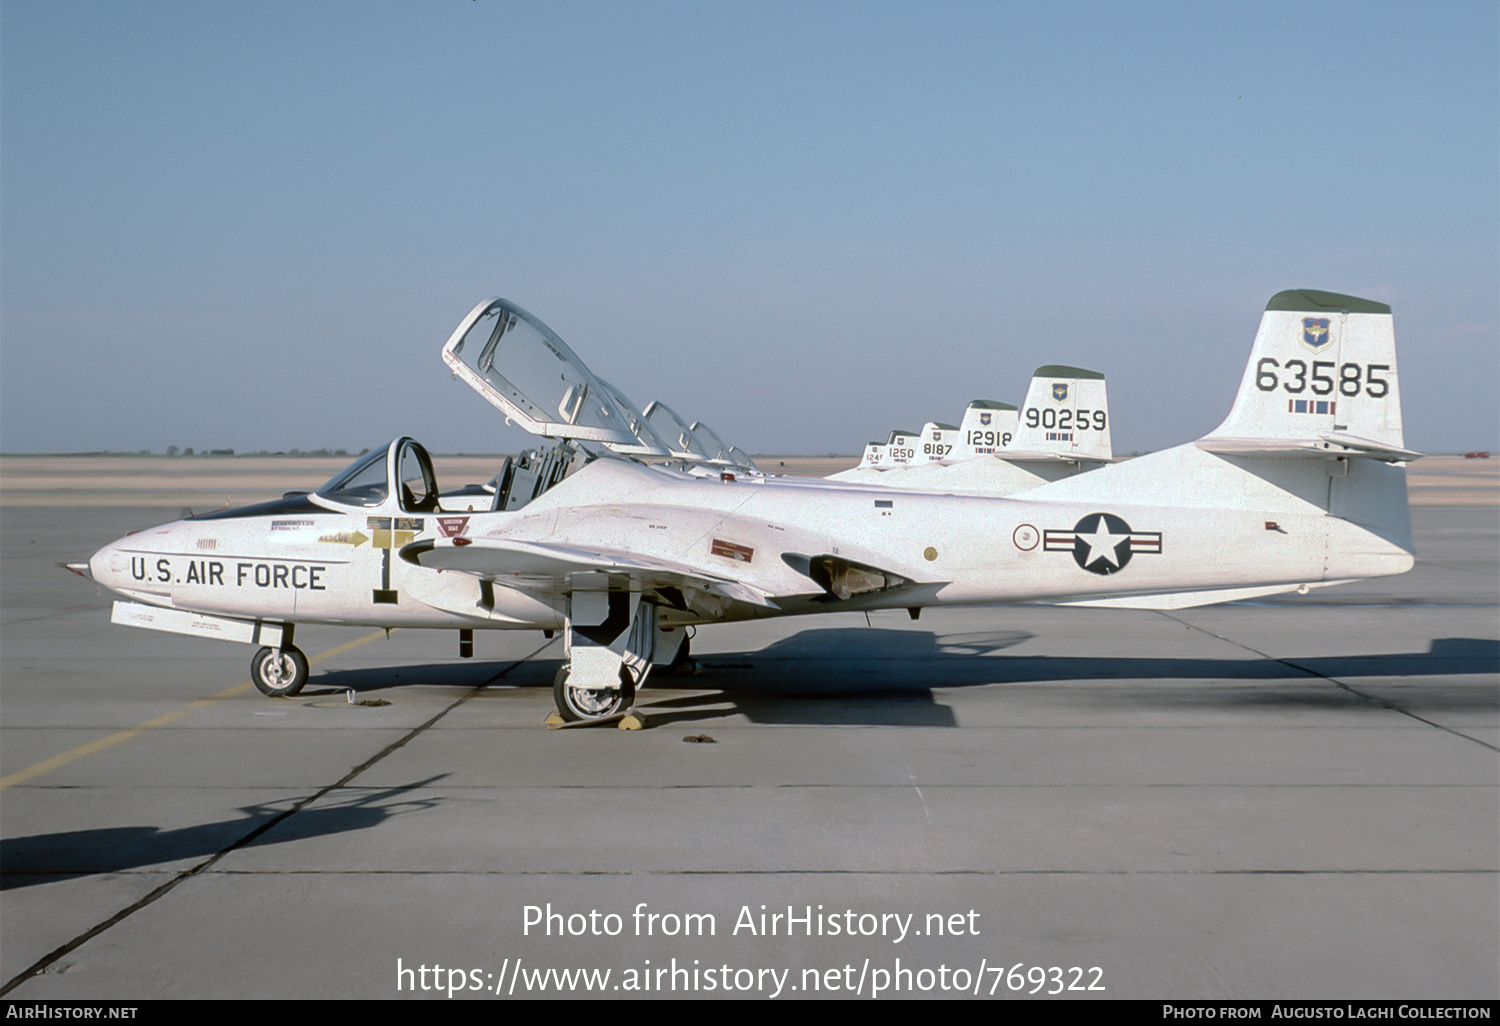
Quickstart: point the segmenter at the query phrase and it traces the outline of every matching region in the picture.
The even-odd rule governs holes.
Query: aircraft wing
[[[418,566],[467,573],[504,586],[552,594],[565,594],[578,589],[582,575],[625,577],[643,590],[694,589],[752,605],[777,608],[769,593],[731,578],[709,574],[696,567],[616,550],[508,540],[460,538],[414,541],[400,550],[400,558]],[[673,605],[670,591],[663,597]]]

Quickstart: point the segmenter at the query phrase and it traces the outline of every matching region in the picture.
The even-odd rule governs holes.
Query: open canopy
[[[494,298],[477,305],[453,333],[443,350],[443,358],[454,373],[529,432],[549,437],[584,440],[631,448],[643,445],[631,428],[632,415],[619,407],[613,396],[554,332],[532,315],[509,301]]]

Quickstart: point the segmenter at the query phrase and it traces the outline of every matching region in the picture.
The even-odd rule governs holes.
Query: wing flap
[[[626,577],[643,589],[696,588],[738,602],[777,609],[771,594],[744,582],[707,573],[693,566],[627,552],[598,548],[496,539],[440,539],[415,542],[400,549],[400,558],[415,565],[470,574],[509,587],[560,594],[579,590],[584,576]]]

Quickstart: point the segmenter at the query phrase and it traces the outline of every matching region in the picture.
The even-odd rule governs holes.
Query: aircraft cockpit
[[[510,510],[521,507],[564,478],[573,454],[566,446],[548,452],[532,451],[504,459],[498,473],[485,484],[469,484],[448,492],[439,489],[433,462],[425,447],[409,437],[399,438],[379,449],[365,453],[309,496],[310,501],[325,508],[343,510],[353,507],[408,514]]]
[[[669,440],[670,453],[675,457],[686,461],[708,463],[712,458],[704,443],[675,411],[659,401],[653,401],[644,409],[644,418],[656,431],[658,436]]]
[[[410,437],[401,437],[380,449],[368,451],[315,491],[311,497],[312,501],[330,508],[360,507],[374,509],[393,507],[400,512],[413,513],[436,512],[440,509],[439,492],[431,458],[424,447]]]

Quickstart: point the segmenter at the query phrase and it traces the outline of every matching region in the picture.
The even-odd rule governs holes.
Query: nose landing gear
[[[279,649],[261,647],[252,660],[252,681],[262,694],[272,697],[291,697],[299,693],[307,682],[309,675],[309,663],[304,653],[293,645],[286,645]]]

